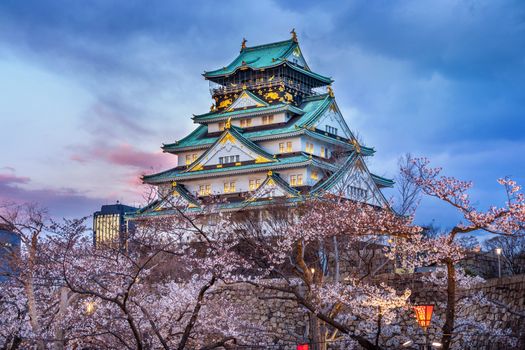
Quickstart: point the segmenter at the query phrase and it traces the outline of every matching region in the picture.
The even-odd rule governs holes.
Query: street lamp
[[[501,257],[500,259],[502,252],[502,248],[497,248],[496,247],[495,252],[498,258],[498,278],[501,278]]]
[[[428,336],[427,329],[429,326],[431,321],[433,310],[433,305],[417,305],[413,307],[416,315],[416,319],[420,327],[422,327],[424,332],[425,338],[425,347],[427,348],[429,347],[428,340]]]

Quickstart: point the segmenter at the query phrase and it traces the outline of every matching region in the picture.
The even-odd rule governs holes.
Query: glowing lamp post
[[[428,347],[428,336],[427,329],[430,325],[433,311],[433,305],[416,305],[418,306],[414,306],[415,316],[416,314],[416,319],[420,327],[422,327],[425,335],[425,347],[429,348]]]
[[[498,278],[501,278],[501,257],[500,259],[502,252],[502,248],[497,248],[496,247],[495,252],[498,258]]]

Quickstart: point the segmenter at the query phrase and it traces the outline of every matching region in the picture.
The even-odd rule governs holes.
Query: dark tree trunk
[[[442,338],[443,350],[449,350],[451,345],[453,331],[454,329],[455,318],[456,298],[456,273],[453,261],[446,261],[447,271],[447,304],[445,316],[445,322],[442,329]]]

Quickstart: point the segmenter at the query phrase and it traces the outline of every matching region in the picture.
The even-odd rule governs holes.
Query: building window
[[[290,178],[290,185],[293,186],[299,186],[303,185],[303,176],[302,174],[298,174],[296,175],[291,175]]]
[[[285,144],[283,143],[279,143],[279,153],[284,153],[285,151]]]
[[[192,160],[194,163],[197,159],[197,154],[192,154]]]
[[[234,181],[230,182],[225,182],[224,185],[224,193],[232,193],[236,191],[236,186]]]
[[[353,186],[349,186],[348,189],[348,191],[351,197],[357,199],[361,199],[363,200],[367,198],[367,191],[368,190]]]
[[[338,129],[334,127],[327,125],[326,126],[326,132],[334,135],[338,135],[337,134]]]
[[[318,180],[318,172],[316,170],[312,170],[311,175],[311,179],[314,180]]]
[[[240,125],[242,128],[249,127],[251,126],[252,122],[253,121],[249,118],[247,119],[241,119],[240,124]]]
[[[312,154],[314,153],[314,144],[312,143],[307,142],[306,145],[306,152]]]
[[[249,188],[251,191],[255,190],[260,187],[261,183],[261,179],[250,179],[249,182]]]
[[[286,151],[288,152],[292,152],[292,142],[286,142]]]
[[[272,115],[268,116],[263,116],[262,119],[262,124],[265,125],[272,124],[274,120],[274,116]]]
[[[218,125],[219,131],[223,131],[225,128],[225,123],[223,122],[219,122]]]
[[[204,185],[199,185],[199,195],[202,196],[206,196],[211,194],[211,185],[209,184],[202,184]]]
[[[224,164],[224,157],[219,157],[219,164]]]
[[[326,158],[326,148],[322,147],[320,149],[320,156],[324,158]]]
[[[190,165],[191,163],[191,155],[186,155],[186,165]]]

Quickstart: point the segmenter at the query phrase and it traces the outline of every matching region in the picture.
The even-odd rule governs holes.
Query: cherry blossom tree
[[[492,206],[485,210],[476,207],[471,201],[469,191],[473,186],[472,182],[459,180],[455,178],[441,175],[441,168],[433,168],[429,166],[429,160],[422,158],[414,158],[410,168],[402,168],[407,180],[418,186],[424,196],[435,198],[456,209],[461,215],[463,220],[437,238],[424,240],[418,237],[411,243],[413,252],[404,262],[413,264],[423,263],[417,259],[424,259],[426,264],[434,263],[444,265],[446,270],[446,306],[445,319],[442,329],[442,343],[444,349],[451,349],[453,336],[461,330],[457,322],[458,290],[458,275],[457,264],[464,258],[465,250],[458,241],[465,234],[475,235],[483,232],[503,236],[512,235],[523,232],[525,220],[525,197],[517,183],[508,178],[497,180],[502,187],[507,199],[502,206]],[[399,247],[398,252],[404,250]]]

